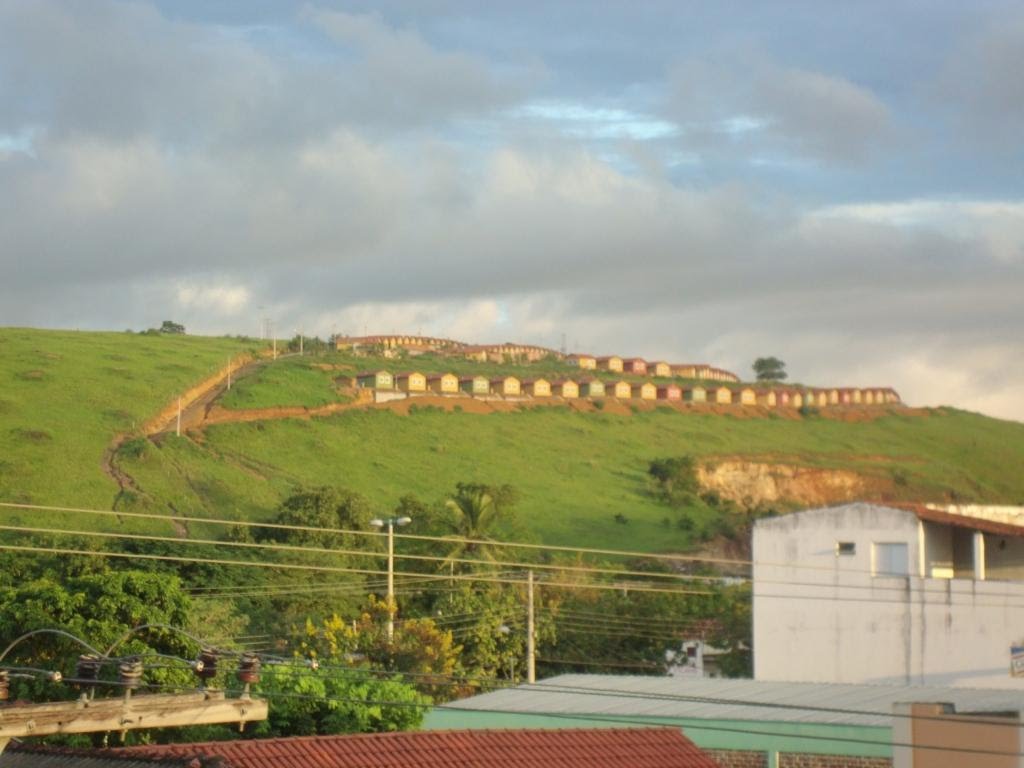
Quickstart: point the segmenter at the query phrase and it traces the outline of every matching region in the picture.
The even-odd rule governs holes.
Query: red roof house
[[[216,764],[220,768],[452,768],[456,766],[468,768],[598,768],[717,768],[717,763],[682,734],[678,728],[613,728],[571,729],[433,731],[319,736],[140,746],[117,749],[117,753],[151,757],[199,757],[201,766]]]

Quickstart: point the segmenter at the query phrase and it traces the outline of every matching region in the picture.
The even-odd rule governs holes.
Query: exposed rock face
[[[735,460],[724,460],[706,464],[698,468],[698,478],[703,489],[717,492],[723,498],[747,505],[754,505],[781,501],[810,506],[827,504],[855,499],[864,494],[866,484],[864,478],[852,471]]]

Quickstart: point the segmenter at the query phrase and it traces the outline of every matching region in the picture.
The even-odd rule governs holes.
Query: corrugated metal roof
[[[441,705],[442,709],[565,715],[587,715],[614,718],[682,718],[821,723],[839,725],[890,726],[893,704],[900,702],[946,702],[954,704],[958,712],[991,712],[1024,710],[1024,684],[1020,690],[956,688],[932,686],[870,685],[757,681],[748,679],[661,677],[568,674],[551,678],[532,685],[523,685]]]

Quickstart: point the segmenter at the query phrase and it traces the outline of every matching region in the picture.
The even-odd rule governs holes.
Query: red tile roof
[[[221,758],[223,768],[410,768],[547,768],[554,765],[560,768],[716,768],[717,764],[675,728],[599,728],[593,729],[437,731],[304,737],[128,747],[116,751],[135,755],[188,757],[205,756]]]

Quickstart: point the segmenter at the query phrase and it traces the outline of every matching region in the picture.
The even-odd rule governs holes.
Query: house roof
[[[491,692],[438,706],[438,710],[479,711],[561,716],[568,728],[575,718],[597,719],[606,718],[615,725],[652,718],[722,720],[753,722],[795,722],[884,727],[892,725],[893,704],[900,702],[950,702],[961,712],[987,713],[1024,710],[1024,690],[899,685],[777,682],[730,678],[708,678],[575,674],[567,674],[516,687]]]
[[[355,378],[360,378],[379,375],[379,374],[383,374],[390,375],[390,372],[382,369],[381,370],[363,371],[358,372],[355,374]]]
[[[12,743],[0,755],[0,768],[199,768],[199,764],[191,757],[166,755],[161,757],[153,757],[138,755],[121,755],[91,750],[35,745],[16,744]]]
[[[457,378],[454,374],[450,373],[435,373],[429,375],[426,377],[428,381],[435,381],[447,377]]]
[[[631,768],[716,768],[716,763],[684,736],[678,728],[598,728],[590,729],[435,731],[302,737],[131,747],[121,751],[148,755],[201,756],[206,755],[220,757],[224,768],[283,768],[288,765],[309,768],[484,768],[543,768],[551,765],[566,768],[588,768],[602,766]]]
[[[488,377],[481,375],[474,375],[470,376],[465,376],[459,377],[460,383],[465,382],[470,382],[480,380],[489,381]]]
[[[920,520],[979,531],[997,536],[1012,537],[1024,537],[1024,526],[941,510],[921,504],[892,503],[884,505],[913,512]]]

